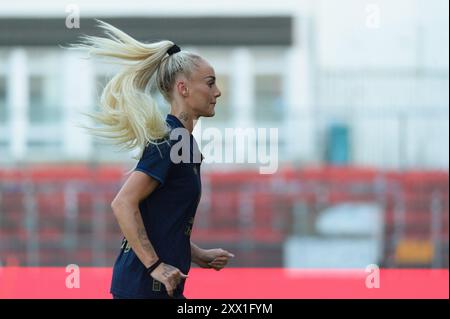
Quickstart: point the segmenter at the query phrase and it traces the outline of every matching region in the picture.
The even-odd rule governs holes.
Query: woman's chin
[[[203,115],[201,116],[208,117],[214,117],[215,115],[215,110],[213,109]]]

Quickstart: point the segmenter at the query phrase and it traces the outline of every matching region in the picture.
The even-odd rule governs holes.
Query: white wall
[[[448,0],[398,0],[394,1],[386,0],[369,1],[365,0],[318,0],[316,10],[316,18],[318,31],[319,59],[321,66],[325,67],[358,69],[359,68],[394,68],[409,67],[413,68],[419,65],[434,67],[448,67],[449,41],[448,14],[449,4]],[[371,5],[376,5],[379,9],[379,28],[371,28],[371,17],[375,10]],[[416,49],[423,44],[422,48]]]
[[[315,11],[319,87],[316,97],[318,112],[325,118],[336,118],[348,123],[352,134],[352,156],[354,163],[362,165],[372,165],[395,169],[404,168],[437,168],[448,169],[449,156],[448,137],[449,133],[448,118],[449,85],[448,80],[449,40],[448,0],[425,1],[421,0],[381,0],[377,1],[345,0],[339,1],[321,0],[316,2]],[[377,20],[370,19],[378,14]]]
[[[219,0],[188,0],[145,1],[137,0],[120,1],[82,0],[68,0],[64,1],[56,0],[44,0],[38,2],[31,0],[20,0],[16,1],[8,1],[2,4],[2,9],[0,16],[18,16],[39,17],[43,16],[52,17],[66,16],[65,9],[68,4],[76,4],[80,9],[81,15],[92,16],[205,16],[220,16],[224,15],[241,16],[254,16],[272,14],[276,15],[283,14],[290,14],[298,5],[305,1],[291,0],[268,1],[254,0],[229,0],[225,1]]]
[[[283,93],[288,105],[284,123],[280,123],[284,139],[289,146],[279,158],[286,161],[294,160],[303,163],[316,163],[322,160],[324,128],[317,119],[335,116],[349,120],[352,133],[352,157],[356,165],[372,165],[391,168],[409,167],[448,168],[448,101],[449,97],[448,82],[449,39],[448,28],[448,1],[444,0],[380,0],[376,1],[354,0],[294,0],[284,1],[236,0],[224,1],[220,0],[184,1],[143,1],[133,0],[125,2],[47,0],[37,3],[33,1],[3,2],[0,17],[65,17],[66,4],[78,4],[81,14],[88,17],[105,16],[216,16],[227,15],[246,16],[289,15],[293,17],[293,46],[280,56],[277,62],[285,69],[279,70],[284,77]],[[66,128],[64,134],[67,145],[64,146],[67,155],[74,154],[82,158],[92,150],[74,134],[74,130]],[[233,104],[243,96],[249,101],[253,100],[246,90],[252,87],[251,77],[234,64],[236,78],[244,82],[235,87]],[[228,57],[216,56],[222,66],[245,55],[250,65],[258,65],[259,58],[243,47]],[[66,127],[70,123],[72,99],[68,95],[62,99],[66,109],[64,120]],[[84,94],[80,101],[87,105],[90,66],[80,89]],[[379,10],[379,27],[372,28],[374,10]],[[232,125],[243,125],[238,121],[245,118],[250,126],[253,122],[249,117],[236,117]],[[399,114],[410,116],[405,127],[397,119]],[[24,152],[17,145],[14,152],[19,154]],[[15,131],[19,130],[19,121],[16,117]],[[251,108],[242,113],[251,115]],[[248,72],[258,72],[249,67]]]

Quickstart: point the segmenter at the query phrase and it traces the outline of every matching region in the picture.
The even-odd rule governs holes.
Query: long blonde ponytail
[[[87,50],[89,55],[112,58],[122,64],[123,69],[111,79],[102,92],[100,103],[100,112],[86,114],[103,126],[97,127],[89,127],[88,130],[95,135],[112,139],[114,143],[122,146],[126,149],[140,148],[141,152],[148,143],[156,144],[167,135],[169,129],[155,101],[147,90],[150,79],[155,79],[158,88],[166,99],[171,99],[170,91],[177,73],[182,72],[189,76],[195,63],[201,57],[188,52],[181,52],[171,56],[167,56],[167,50],[175,44],[168,40],[152,43],[141,43],[117,28],[103,21],[97,20],[109,38],[84,35],[80,44],[74,44],[69,48]]]

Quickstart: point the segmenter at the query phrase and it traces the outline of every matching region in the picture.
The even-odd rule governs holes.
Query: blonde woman
[[[196,211],[201,196],[200,161],[194,161],[199,152],[192,134],[194,123],[199,117],[213,117],[215,105],[221,93],[217,86],[214,69],[203,57],[182,50],[170,40],[153,43],[142,43],[109,24],[99,21],[101,26],[109,37],[84,36],[82,43],[74,47],[88,50],[91,55],[116,59],[123,64],[123,69],[111,79],[102,92],[100,113],[90,114],[102,127],[91,129],[94,133],[111,138],[118,144],[130,149],[140,148],[140,160],[110,205],[124,236],[119,254],[114,265],[111,288],[112,298],[184,298],[183,292],[185,283],[192,261],[203,268],[222,269],[233,255],[222,249],[203,249],[189,241]],[[149,86],[154,85],[171,105],[170,112],[164,120],[149,92]],[[185,148],[173,151],[178,142],[188,146],[189,160],[180,162],[177,157]],[[175,131],[185,130],[186,134],[170,134]]]

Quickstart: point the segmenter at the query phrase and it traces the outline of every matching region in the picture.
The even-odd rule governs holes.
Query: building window
[[[282,95],[282,79],[281,75],[268,75],[257,75],[255,81],[255,103],[254,111],[256,122],[279,122],[283,119],[284,107],[284,101]]]
[[[56,83],[52,83],[51,79],[40,75],[31,75],[29,82],[29,97],[30,101],[29,112],[29,120],[31,124],[40,124],[57,123],[60,121],[62,113],[61,110],[62,107],[56,104],[56,95],[58,94],[58,90],[55,86]]]
[[[9,116],[8,110],[6,102],[6,77],[4,76],[0,76],[0,123],[3,124],[7,123]]]
[[[9,153],[9,147],[10,139],[8,130],[5,126],[9,120],[9,114],[7,105],[6,100],[6,76],[0,76],[0,154],[1,154],[0,158],[0,162],[6,160],[7,156]]]
[[[45,161],[50,159],[57,160],[60,158],[55,158],[55,154],[60,154],[62,147],[62,141],[60,140],[51,139],[49,136],[44,139],[29,139],[27,142],[27,149],[28,155],[33,156],[29,158],[29,161]]]

